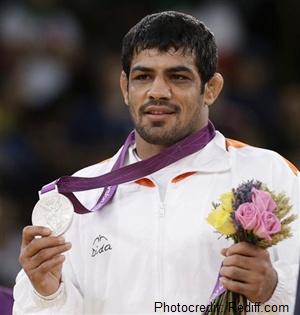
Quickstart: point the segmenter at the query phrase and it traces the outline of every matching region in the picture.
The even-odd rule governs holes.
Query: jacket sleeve
[[[45,315],[74,314],[83,314],[83,301],[81,293],[73,282],[67,277],[63,277],[62,282],[57,292],[50,296],[44,297],[36,293],[24,271],[22,269],[17,277],[16,284],[14,290],[14,299],[13,314],[16,315],[34,314],[38,315],[41,314]]]

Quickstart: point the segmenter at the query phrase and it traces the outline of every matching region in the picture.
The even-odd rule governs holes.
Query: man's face
[[[156,49],[145,49],[133,57],[128,83],[123,73],[123,79],[126,83],[121,84],[125,100],[128,105],[135,127],[140,136],[148,143],[160,145],[170,145],[176,142],[206,125],[208,118],[208,110],[204,103],[204,94],[201,94],[201,80],[195,62],[195,56],[191,53],[172,50],[165,52],[160,52]]]

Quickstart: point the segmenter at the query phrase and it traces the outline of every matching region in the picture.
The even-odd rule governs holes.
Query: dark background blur
[[[38,197],[37,193],[41,186],[63,175],[70,174],[81,168],[111,156],[124,140],[132,126],[119,91],[120,56],[121,40],[130,27],[147,14],[167,9],[176,9],[197,16],[209,26],[216,36],[220,55],[219,70],[225,78],[225,86],[221,96],[211,111],[211,118],[217,127],[227,136],[254,145],[276,150],[299,167],[300,161],[299,131],[300,105],[300,21],[300,1],[253,0],[203,1],[156,0],[146,1],[71,0],[67,1],[45,0],[33,0],[13,1],[0,2],[0,228],[0,285],[12,286],[19,267],[18,260],[21,230],[24,225],[30,224],[31,212]]]

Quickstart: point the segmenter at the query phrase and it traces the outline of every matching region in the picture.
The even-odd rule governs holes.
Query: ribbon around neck
[[[56,190],[70,199],[77,213],[82,214],[97,211],[107,204],[113,197],[117,189],[118,185],[127,182],[144,177],[161,169],[179,160],[200,150],[208,144],[214,137],[216,133],[213,124],[209,120],[208,125],[165,149],[158,154],[147,159],[125,166],[124,165],[129,148],[135,141],[135,131],[132,131],[128,136],[122,148],[117,160],[113,166],[110,172],[100,176],[88,178],[89,177],[64,176],[42,187],[40,193],[43,194],[53,190]],[[88,209],[83,206],[74,194],[76,192],[84,191],[105,187],[101,195],[96,204],[92,209]]]

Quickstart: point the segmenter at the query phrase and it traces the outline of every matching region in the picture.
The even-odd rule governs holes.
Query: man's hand
[[[71,248],[71,243],[66,243],[63,237],[56,237],[50,236],[51,232],[48,228],[36,226],[28,226],[23,229],[21,251],[19,261],[36,291],[40,294],[46,296],[50,295],[56,292],[60,285],[62,265],[64,261],[65,257],[61,254]],[[36,236],[42,236],[37,239]]]
[[[223,262],[223,265],[220,271],[221,276],[220,281],[225,288],[231,291],[244,295],[250,302],[259,302],[263,303],[270,299],[277,285],[277,273],[273,267],[267,250],[245,242],[240,242],[242,243],[235,244],[228,248],[222,250],[222,254],[226,257]]]

